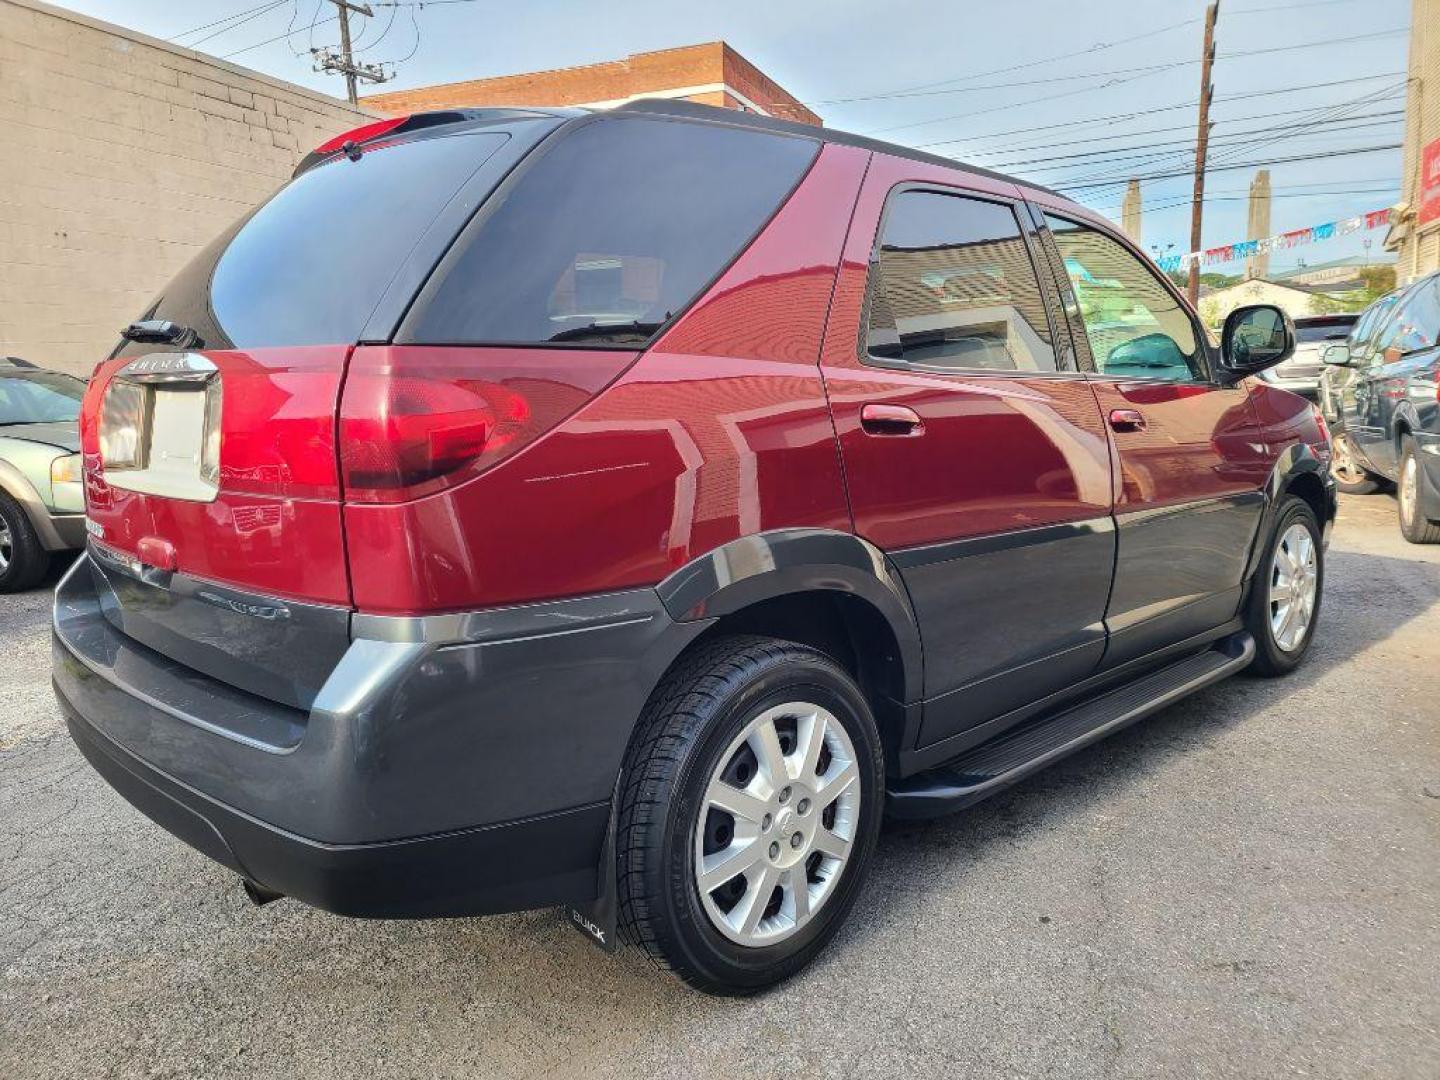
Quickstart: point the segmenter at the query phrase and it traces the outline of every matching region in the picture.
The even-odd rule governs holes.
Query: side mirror
[[[1321,359],[1324,364],[1339,367],[1348,367],[1351,363],[1351,354],[1348,344],[1342,343],[1328,346],[1323,353]]]
[[[1220,375],[1223,382],[1232,383],[1281,363],[1293,354],[1296,340],[1293,320],[1277,306],[1263,304],[1238,307],[1226,317],[1221,338]]]

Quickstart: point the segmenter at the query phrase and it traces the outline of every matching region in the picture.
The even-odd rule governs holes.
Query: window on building
[[[933,370],[1054,371],[1055,363],[1043,302],[1021,229],[1011,207],[962,196],[925,191],[904,191],[891,198],[886,210],[877,267],[871,284],[867,347],[871,357]]]
[[[1092,228],[1046,214],[1046,222],[1054,236],[1077,299],[1097,370],[1106,375],[1185,382],[1205,379],[1206,365],[1191,315],[1142,261],[1116,240]]]

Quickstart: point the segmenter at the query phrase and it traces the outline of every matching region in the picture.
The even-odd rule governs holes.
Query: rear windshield
[[[1322,325],[1297,325],[1296,330],[1296,338],[1299,343],[1311,343],[1325,341],[1345,341],[1353,327],[1353,323],[1345,323]]]
[[[819,150],[815,141],[726,126],[628,118],[608,118],[584,124],[548,147],[511,188],[473,222],[419,300],[400,337],[406,342],[472,344],[559,344],[639,347],[715,278],[761,228],[801,178]]]
[[[206,348],[254,348],[278,345],[344,344],[356,341],[407,253],[457,190],[509,136],[492,132],[475,132],[413,140],[366,150],[355,162],[342,155],[300,174],[263,205],[193,259],[168,286],[147,317],[170,320],[195,329]],[[154,345],[127,344],[120,352],[153,351]]]

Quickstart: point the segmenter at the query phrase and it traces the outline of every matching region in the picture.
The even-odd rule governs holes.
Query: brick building
[[[1412,6],[1401,200],[1384,246],[1398,254],[1397,277],[1402,283],[1440,268],[1440,0],[1412,0]]]
[[[377,112],[395,114],[445,108],[508,105],[611,107],[642,97],[682,99],[815,124],[822,123],[821,118],[724,42],[714,42],[635,54],[623,59],[567,68],[443,84],[364,96],[362,105]]]

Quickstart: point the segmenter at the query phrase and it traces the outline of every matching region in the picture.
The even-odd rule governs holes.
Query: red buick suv
[[[483,109],[395,117],[340,136],[305,158],[288,184],[184,267],[94,374],[81,413],[89,549],[56,589],[53,681],[73,738],[97,770],[143,813],[239,876],[257,903],[287,895],[337,914],[376,917],[461,916],[554,905],[603,947],[627,940],[698,989],[751,993],[794,973],[821,950],[853,905],[884,816],[922,817],[963,808],[1184,695],[1244,669],[1277,676],[1301,662],[1315,628],[1335,499],[1326,431],[1308,402],[1250,377],[1291,354],[1293,325],[1271,306],[1235,311],[1216,346],[1176,290],[1111,223],[1039,186],[862,137],[685,103],[643,101],[611,111]]]

